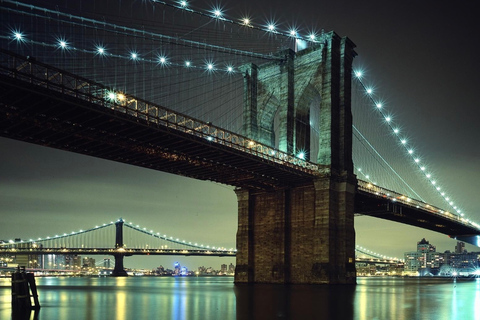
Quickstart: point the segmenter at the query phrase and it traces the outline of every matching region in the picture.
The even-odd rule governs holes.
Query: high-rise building
[[[83,259],[83,267],[86,268],[94,268],[96,267],[95,263],[95,259],[93,258],[86,257],[84,258]]]
[[[457,241],[457,245],[455,247],[455,253],[460,254],[465,252],[466,251],[465,247],[465,243],[460,241]]]
[[[221,268],[220,271],[222,274],[226,274],[227,272],[227,265],[225,264],[221,264]]]
[[[404,257],[405,261],[404,270],[407,273],[415,274],[420,271],[426,271],[430,272],[430,270],[440,267],[444,262],[445,258],[444,254],[436,252],[436,247],[431,244],[424,237],[421,241],[417,242],[417,251],[409,252],[405,252]]]
[[[430,252],[434,252],[436,251],[436,247],[431,244],[424,238],[421,241],[417,242],[417,252],[425,252],[423,253]]]

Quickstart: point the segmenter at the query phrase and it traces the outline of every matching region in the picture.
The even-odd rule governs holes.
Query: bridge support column
[[[128,276],[127,272],[124,270],[124,266],[123,261],[125,255],[122,253],[116,253],[115,255],[114,253],[115,262],[115,266],[111,276],[114,276],[119,277]],[[124,223],[123,219],[120,219],[115,223],[116,227],[116,239],[115,248],[118,250],[122,250],[124,246],[123,241],[123,223]]]
[[[112,276],[119,277],[123,277],[128,276],[127,272],[124,269],[124,263],[123,265],[124,255],[122,254],[115,254],[114,256],[115,260],[115,264],[114,269],[111,275]]]
[[[355,284],[355,233],[353,224],[354,208],[355,181],[348,181],[339,177],[328,176],[316,179],[312,185],[302,186],[269,192],[258,192],[241,189],[237,189],[239,216],[237,238],[237,261],[235,283],[324,284]]]

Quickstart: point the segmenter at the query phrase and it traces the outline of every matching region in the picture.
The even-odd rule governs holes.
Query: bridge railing
[[[180,113],[111,88],[46,64],[37,61],[33,58],[21,56],[0,48],[0,72],[5,75],[51,90],[67,95],[138,118],[147,122],[171,128],[194,136],[203,138],[211,142],[227,146],[254,155],[272,162],[293,168],[314,175],[319,171],[319,165],[275,149],[246,137]]]
[[[384,188],[378,186],[366,181],[358,180],[358,189],[362,191],[389,199],[395,202],[399,202],[408,206],[422,209],[431,213],[433,213],[453,221],[462,223],[462,224],[475,227],[480,230],[480,226],[476,223],[462,217],[458,215],[429,204],[422,201],[411,198],[391,190]]]

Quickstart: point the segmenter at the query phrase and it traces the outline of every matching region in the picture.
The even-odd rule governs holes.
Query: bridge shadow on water
[[[353,319],[354,313],[354,305],[356,286],[354,285],[317,286],[305,285],[281,285],[258,284],[254,285],[236,285],[234,289],[236,300],[236,320],[251,319]]]

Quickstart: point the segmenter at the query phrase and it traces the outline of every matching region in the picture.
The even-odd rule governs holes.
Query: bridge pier
[[[355,234],[353,222],[354,208],[355,181],[330,177],[324,177],[316,180],[310,185],[269,192],[259,192],[243,189],[237,189],[239,213],[237,240],[237,264],[235,278],[235,283],[321,284],[355,284]]]
[[[114,269],[111,275],[117,277],[123,277],[128,276],[127,272],[124,270],[124,266],[123,261],[125,254],[123,253],[118,253],[114,254],[115,264]],[[116,239],[115,248],[119,251],[123,249],[124,245],[123,240],[123,226],[124,222],[121,218],[115,223],[116,227]]]
[[[115,264],[114,269],[111,275],[111,276],[118,277],[124,277],[128,276],[127,272],[124,270],[124,266],[123,262],[124,256],[123,254],[115,254],[114,256],[115,260]]]

